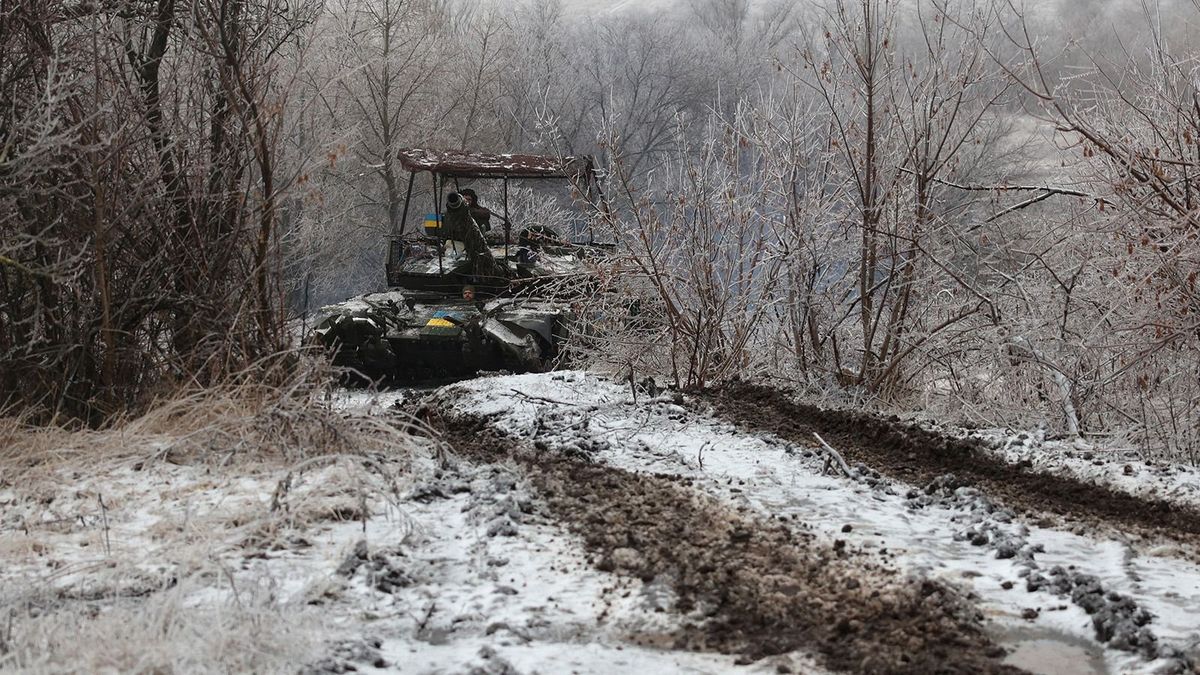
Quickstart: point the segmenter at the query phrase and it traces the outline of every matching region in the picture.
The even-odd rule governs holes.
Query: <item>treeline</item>
[[[1143,445],[1185,454],[1200,447],[1196,214],[1197,114],[1193,28],[1198,7],[1094,3],[1063,20],[1091,31],[1078,36],[1048,31],[1048,16],[1023,16],[1006,2],[835,0],[813,6],[781,1],[687,0],[659,9],[608,10],[558,0],[482,3],[448,0],[145,0],[0,2],[0,403],[97,423],[167,385],[216,381],[290,345],[286,318],[315,304],[379,286],[383,235],[413,226],[399,221],[407,180],[395,152],[406,145],[598,155],[618,217],[606,224],[624,251],[614,289],[656,310],[589,358],[698,386],[735,375],[768,374],[807,389],[903,409],[924,408],[989,424],[1044,424],[1056,433],[1126,432]],[[1117,42],[1112,23],[1132,28]]]
[[[907,411],[924,410],[985,425],[1044,426],[1048,435],[1123,435],[1149,452],[1200,460],[1200,298],[1197,294],[1200,107],[1195,76],[1198,53],[1186,37],[1200,11],[1194,4],[1168,19],[1148,6],[1118,49],[1050,51],[1031,20],[1006,3],[834,1],[820,14],[819,22],[773,59],[779,71],[769,86],[739,100],[737,107],[680,127],[679,142],[654,174],[646,177],[616,156],[612,179],[626,217],[613,224],[625,243],[627,269],[654,280],[627,287],[663,310],[658,334],[629,333],[625,350],[595,354],[619,367],[658,372],[687,387],[734,376],[774,378],[815,394]]]

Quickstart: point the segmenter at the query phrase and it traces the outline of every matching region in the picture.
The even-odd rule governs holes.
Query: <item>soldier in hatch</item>
[[[491,231],[491,220],[492,212],[481,205],[477,193],[472,189],[466,188],[459,191],[459,193],[465,201],[469,212],[472,218],[484,233]]]
[[[446,208],[443,220],[443,234],[449,239],[460,243],[471,260],[473,275],[480,277],[508,278],[508,274],[492,254],[487,245],[480,227],[466,199],[460,193],[452,192],[447,196]]]

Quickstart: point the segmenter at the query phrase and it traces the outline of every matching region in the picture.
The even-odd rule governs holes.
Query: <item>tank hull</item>
[[[345,369],[349,381],[393,383],[468,377],[482,371],[537,372],[552,368],[572,316],[566,303],[535,299],[493,299],[489,301],[447,300],[419,300],[402,289],[360,296],[322,308],[315,323],[312,340],[332,352],[334,365]]]

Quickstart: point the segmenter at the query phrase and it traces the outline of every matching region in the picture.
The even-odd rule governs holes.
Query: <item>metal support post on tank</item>
[[[403,234],[406,225],[416,172],[411,170],[408,183],[402,216],[400,224],[400,234]]]
[[[511,228],[511,224],[508,211],[509,181],[507,175],[503,180],[503,205],[505,245],[504,256],[506,266],[509,255],[509,243]]]

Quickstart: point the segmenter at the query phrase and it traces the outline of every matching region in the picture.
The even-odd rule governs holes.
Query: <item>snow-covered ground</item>
[[[677,611],[671,580],[605,572],[580,538],[552,516],[517,461],[468,459],[438,440],[389,430],[379,442],[324,452],[284,444],[285,453],[254,455],[226,429],[220,434],[79,436],[75,443],[107,447],[109,455],[77,447],[34,471],[24,462],[0,463],[0,669],[27,672],[416,672],[420,673],[821,672],[813,656],[794,652],[744,665],[736,656],[675,649],[680,628],[705,618]],[[996,641],[1009,649],[1008,663],[1041,673],[1153,672],[1177,666],[1200,649],[1200,569],[1164,548],[1143,551],[1134,540],[1045,527],[1023,520],[972,487],[949,482],[909,486],[861,468],[843,476],[820,449],[741,430],[667,394],[640,393],[592,374],[565,372],[481,378],[426,391],[338,391],[318,425],[336,439],[376,428],[354,420],[408,427],[396,404],[415,402],[467,414],[546,452],[585,457],[625,471],[680,476],[734,510],[771,516],[832,546],[838,540],[903,573],[946,581],[975,593]],[[991,451],[1037,464],[1048,444],[998,444]],[[1185,503],[1196,486],[1187,472],[1165,471],[1176,483],[1170,494]],[[295,415],[276,409],[244,423],[252,427],[270,420],[296,424]],[[1147,496],[1146,477],[1137,467],[1121,488]],[[1110,640],[1097,639],[1097,616]]]
[[[1141,461],[1138,450],[1076,440],[1046,440],[1043,430],[1017,431],[1009,429],[983,429],[967,430],[949,428],[943,430],[954,435],[980,439],[985,450],[1011,464],[1023,464],[1037,471],[1072,477],[1083,481],[1101,485],[1145,499],[1160,500],[1200,508],[1200,470],[1191,466],[1163,462],[1153,463]]]
[[[580,372],[476,379],[453,386],[439,398],[471,414],[482,415],[508,434],[537,440],[549,449],[586,454],[623,469],[685,475],[712,494],[763,513],[792,517],[827,536],[874,550],[904,569],[952,581],[977,593],[1000,641],[1013,648],[1011,662],[1036,672],[1151,672],[1172,666],[1175,650],[1195,655],[1200,644],[1200,568],[1184,560],[1136,551],[1127,542],[1017,522],[1013,515],[966,485],[938,489],[900,484],[875,475],[826,475],[824,454],[765,435],[744,433],[725,423],[696,414],[670,400],[642,395],[636,404],[630,387]],[[1109,618],[1143,646],[1152,633],[1162,658],[1144,660],[1137,645],[1100,644],[1086,606],[1098,594],[1121,598]],[[1148,625],[1139,627],[1141,609],[1153,616]]]
[[[664,610],[673,593],[668,586],[598,571],[587,559],[577,538],[543,516],[515,466],[467,463],[446,457],[437,443],[415,440],[392,455],[318,456],[297,462],[216,460],[171,454],[172,438],[150,442],[151,453],[126,455],[86,472],[58,466],[31,480],[15,480],[20,467],[7,467],[0,479],[0,670],[27,672],[393,672],[444,673],[775,672],[776,662],[736,665],[734,656],[674,650],[668,639],[685,618]],[[343,392],[332,404],[345,415],[388,415],[403,393]],[[795,654],[787,662],[818,673],[811,660]]]

